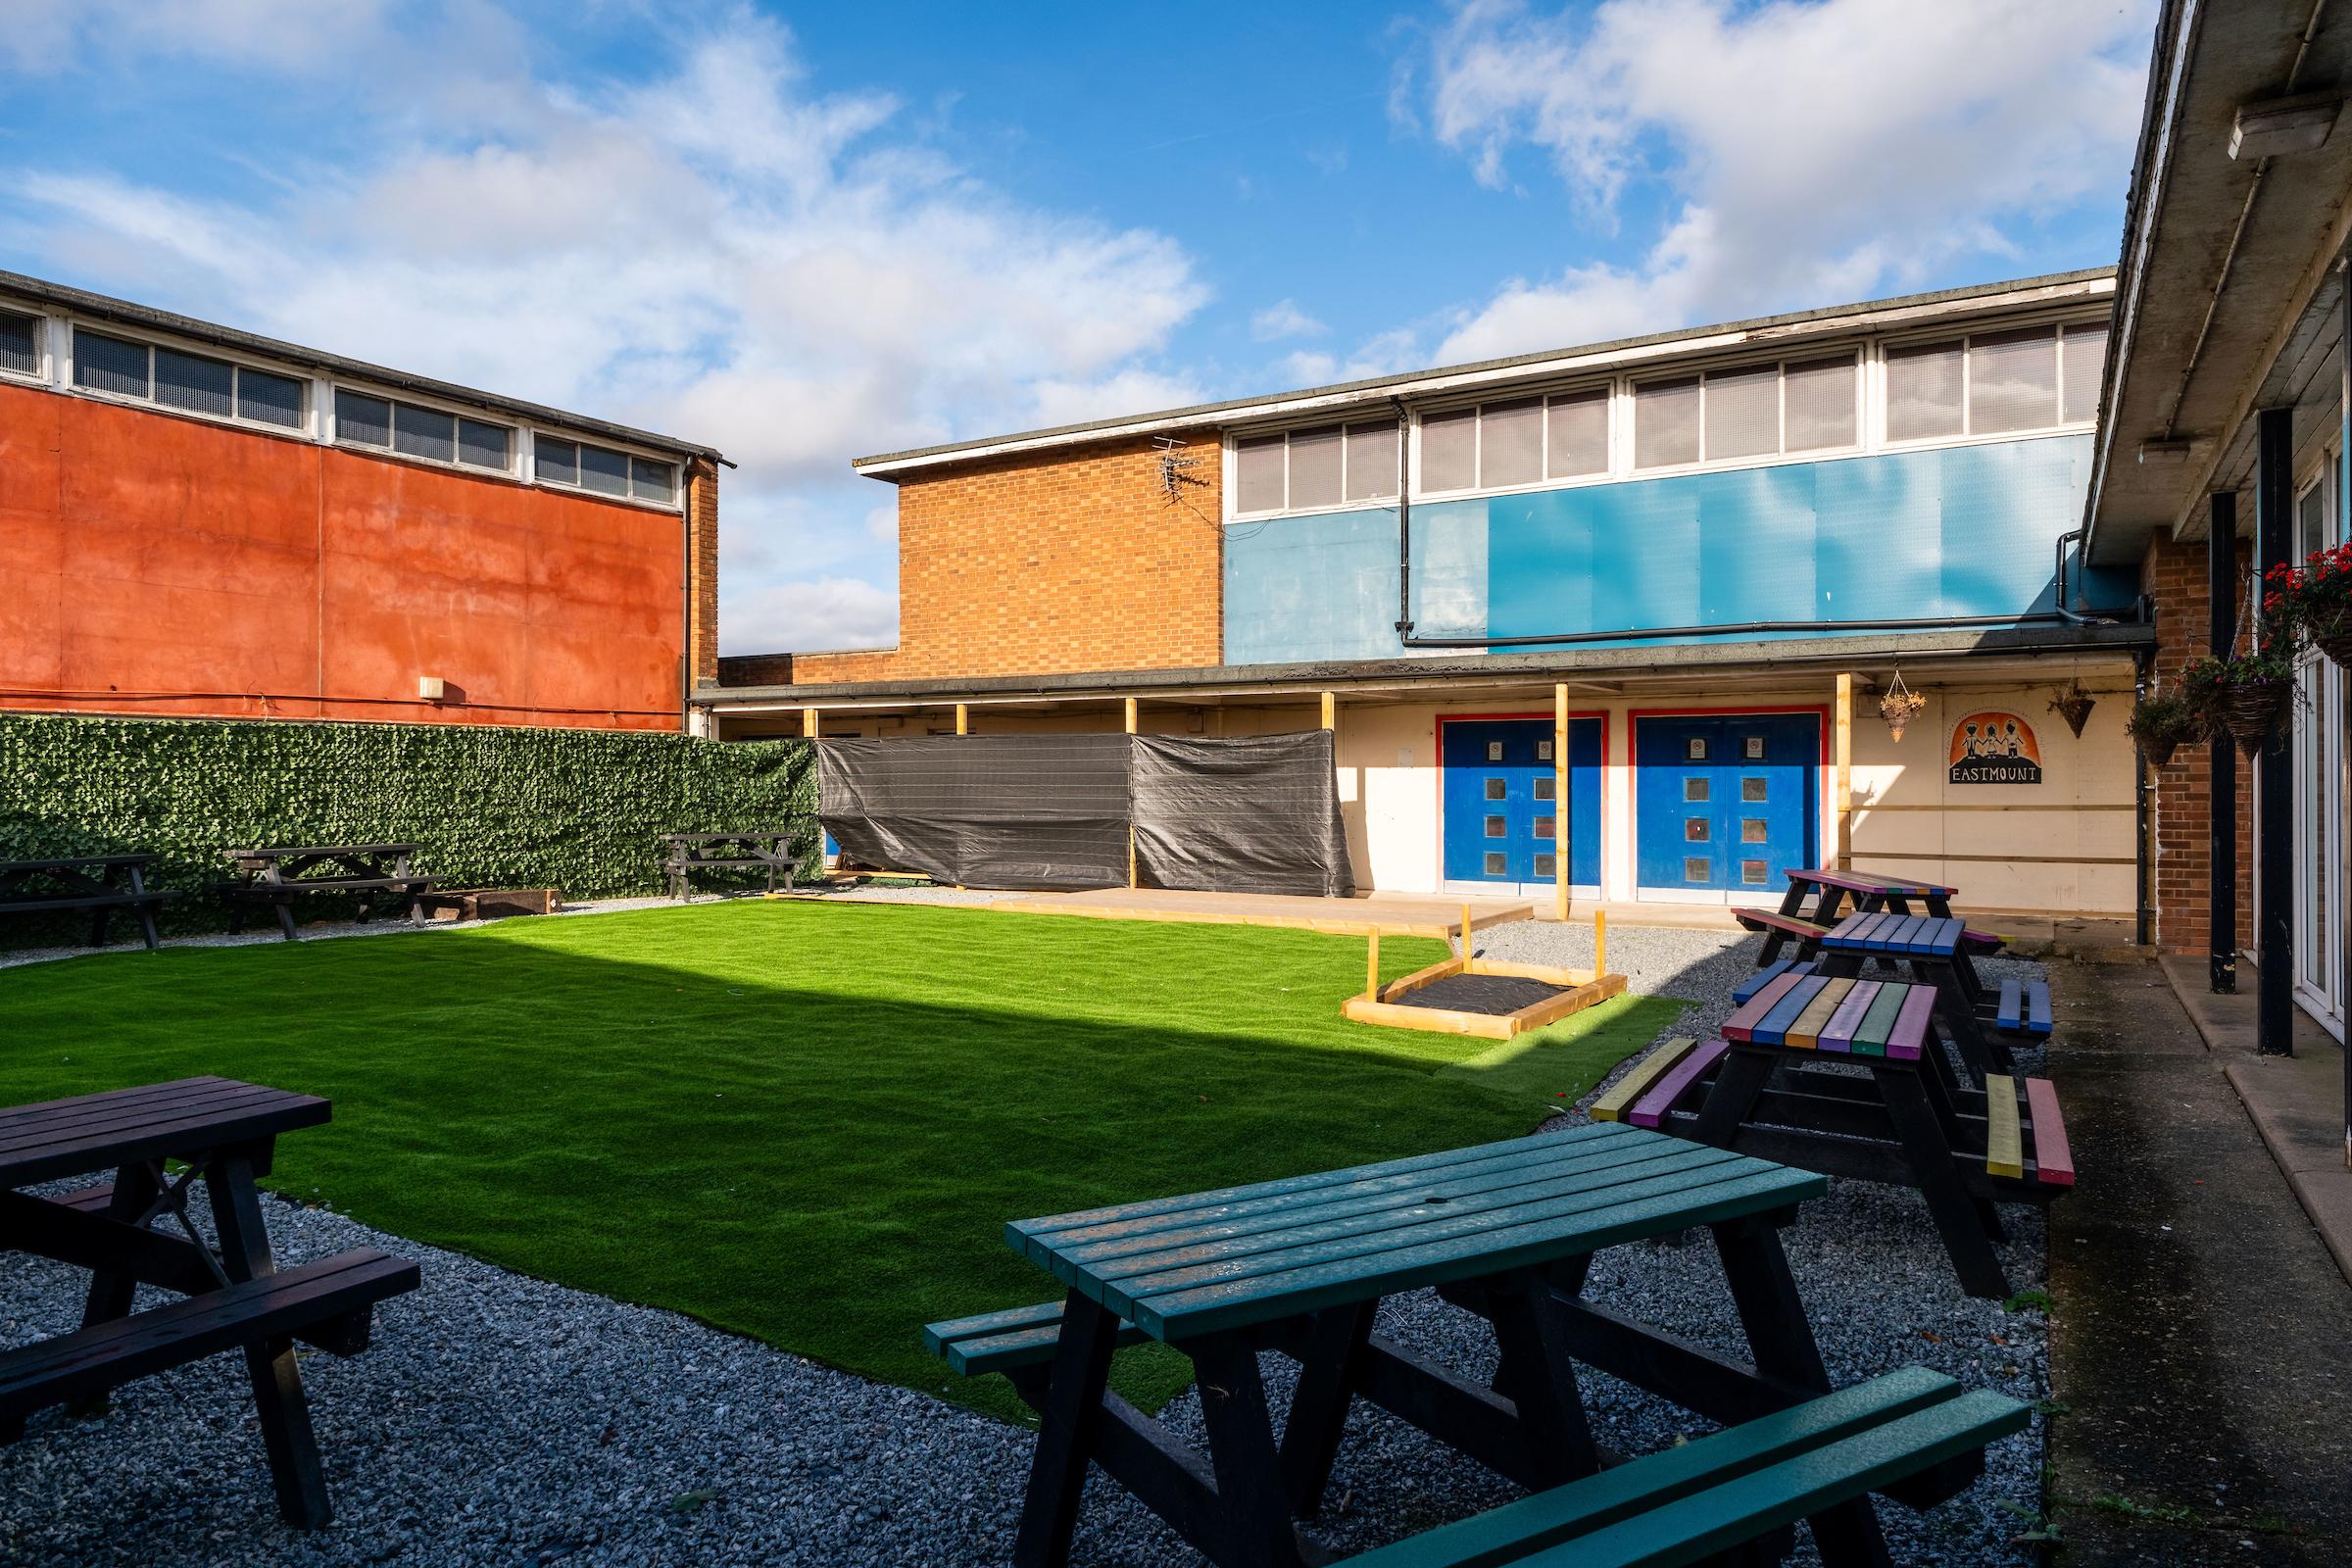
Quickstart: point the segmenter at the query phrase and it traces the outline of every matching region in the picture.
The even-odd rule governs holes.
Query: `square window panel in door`
[[[1486,873],[1491,876],[1500,876],[1506,873],[1506,857],[1503,853],[1490,852],[1485,855],[1484,861]]]
[[[1768,879],[1767,861],[1755,859],[1743,859],[1741,863],[1742,883],[1749,885],[1763,885]]]
[[[1684,782],[1684,800],[1688,803],[1702,803],[1710,800],[1709,787],[1710,781],[1704,776],[1686,778]]]
[[[1491,777],[1484,780],[1484,799],[1491,801],[1503,801],[1506,797],[1506,782],[1503,778]]]
[[[1711,879],[1711,860],[1703,858],[1689,858],[1684,860],[1685,876],[1687,882],[1704,884]]]
[[[1550,801],[1555,799],[1556,780],[1548,776],[1541,776],[1534,780],[1534,799],[1541,801]]]
[[[1686,818],[1685,829],[1685,838],[1687,842],[1708,842],[1710,838],[1708,818],[1700,817]]]
[[[1741,823],[1741,843],[1756,844],[1769,842],[1768,825],[1764,818],[1742,818]]]
[[[1767,778],[1750,776],[1741,778],[1741,802],[1763,802],[1769,800]]]
[[[1551,815],[1540,815],[1534,818],[1534,837],[1541,840],[1552,840],[1556,833],[1556,818]]]
[[[1484,822],[1484,836],[1491,839],[1506,837],[1506,817],[1499,815],[1488,815]]]
[[[1539,854],[1534,857],[1535,875],[1539,879],[1548,879],[1556,876],[1556,857],[1548,854]]]

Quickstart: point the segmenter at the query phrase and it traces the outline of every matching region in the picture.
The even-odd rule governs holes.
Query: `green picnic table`
[[[1867,1491],[1885,1491],[1922,1507],[1970,1484],[1987,1438],[2023,1425],[2023,1409],[1923,1373],[1832,1393],[1778,1230],[1828,1185],[1820,1176],[1614,1122],[1377,1164],[1010,1223],[1006,1241],[1064,1286],[1062,1301],[931,1325],[925,1339],[958,1372],[1004,1372],[1042,1419],[1012,1561],[1026,1568],[1066,1563],[1090,1465],[1121,1484],[1213,1562],[1232,1568],[1322,1562],[1325,1556],[1293,1523],[1318,1513],[1352,1401],[1375,1403],[1539,1494],[1540,1517],[1496,1527],[1501,1510],[1375,1554],[1420,1564],[1513,1561],[1589,1531],[1640,1543],[1575,1561],[1691,1561],[1746,1540],[1781,1544],[1801,1516],[1833,1568],[1888,1562]],[[1710,1230],[1752,1361],[1667,1334],[1586,1294],[1595,1252],[1702,1228]],[[1595,1441],[1580,1396],[1579,1366],[1601,1370],[1736,1431],[1625,1464]],[[1490,1387],[1374,1331],[1383,1298],[1429,1287],[1493,1324],[1500,1363]],[[1190,1356],[1200,1387],[1205,1454],[1107,1388],[1113,1349],[1149,1338]],[[1265,1349],[1300,1363],[1288,1420],[1278,1438],[1259,1372]],[[1840,1469],[1844,1483],[1798,1486],[1758,1479],[1772,1466],[1803,1461]],[[1933,1442],[1891,1425],[1917,1416],[1936,1430]],[[1829,1420],[1834,1400],[1861,1412],[1850,1426]],[[1853,1441],[1834,1464],[1819,1446]],[[1688,1536],[1686,1555],[1658,1545]]]

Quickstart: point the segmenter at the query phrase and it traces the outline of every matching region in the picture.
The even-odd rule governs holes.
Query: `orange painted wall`
[[[683,522],[675,515],[33,389],[0,385],[0,707],[22,710],[660,728],[679,727]],[[415,700],[419,675],[442,676],[452,699],[437,705]]]

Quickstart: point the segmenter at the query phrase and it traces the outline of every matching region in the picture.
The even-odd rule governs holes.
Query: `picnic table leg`
[[[153,905],[144,899],[146,891],[142,872],[135,863],[128,870],[129,891],[140,897],[140,902],[135,906],[146,948],[151,952],[161,948]]]
[[[276,919],[284,939],[290,942],[298,940],[295,923],[291,911],[291,894],[279,894],[273,896],[271,901]]]
[[[1184,1347],[1194,1361],[1228,1548],[1215,1559],[1226,1568],[1299,1568],[1302,1563],[1255,1350],[1246,1339],[1220,1335]]]
[[[1713,1225],[1712,1230],[1726,1278],[1759,1373],[1821,1394],[1831,1393],[1831,1383],[1775,1224],[1762,1215]],[[1808,1520],[1825,1568],[1888,1568],[1891,1559],[1868,1496],[1851,1499]]]
[[[136,1222],[158,1196],[159,1188],[153,1169],[146,1162],[132,1162],[119,1167],[104,1216],[127,1224]],[[126,1273],[94,1272],[87,1295],[81,1326],[85,1328],[120,1319],[129,1313],[137,1282]]]
[[[1735,1046],[1720,1061],[1714,1082],[1702,1104],[1691,1136],[1697,1141],[1721,1149],[1731,1149],[1741,1126],[1749,1119],[1757,1101],[1773,1074],[1774,1062],[1760,1052],[1743,1051]]]
[[[2002,1300],[2011,1293],[1974,1199],[1953,1167],[1950,1146],[1915,1068],[1874,1069],[1896,1135],[1965,1292],[1978,1298]]]
[[[1062,1568],[1067,1563],[1086,1473],[1102,1420],[1117,1323],[1102,1305],[1074,1290],[1068,1293],[1045,1399],[1039,1410],[1040,1428],[1012,1555],[1016,1568]]]
[[[281,1515],[296,1528],[318,1529],[331,1522],[332,1512],[291,1338],[282,1336],[245,1348],[245,1356]],[[224,1269],[232,1281],[250,1281],[274,1274],[274,1263],[254,1179],[255,1166],[268,1163],[267,1148],[232,1151],[215,1157],[205,1174]]]
[[[1310,1519],[1319,1512],[1373,1326],[1377,1302],[1367,1301],[1317,1313],[1306,1339],[1301,1367],[1281,1442],[1280,1462],[1291,1514]]]
[[[1542,1270],[1527,1270],[1494,1288],[1491,1297],[1491,1317],[1500,1356],[1499,1391],[1514,1402],[1525,1434],[1534,1450],[1530,1469],[1542,1485],[1560,1485],[1597,1472],[1600,1458],[1583,1406],[1568,1339],[1550,1281]]]
[[[107,907],[99,907],[92,911],[89,947],[104,947],[111,909]]]

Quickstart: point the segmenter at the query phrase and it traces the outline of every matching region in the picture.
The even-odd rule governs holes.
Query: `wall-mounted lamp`
[[[2232,160],[2244,161],[2314,151],[2328,140],[2345,100],[2341,92],[2333,89],[2242,105],[2236,111],[2229,152]]]
[[[2137,460],[2141,466],[2176,466],[2185,464],[2191,456],[2195,443],[2186,439],[2142,441],[2138,447]]]
[[[434,676],[418,676],[417,693],[419,700],[438,703],[446,699],[446,683],[444,677]]]

